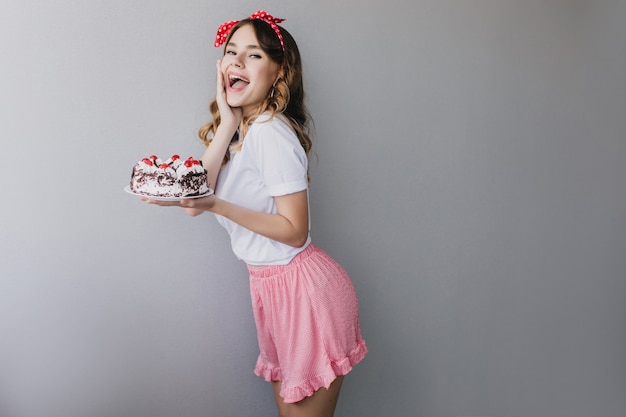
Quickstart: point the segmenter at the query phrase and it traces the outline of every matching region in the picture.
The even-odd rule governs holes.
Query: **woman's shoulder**
[[[295,132],[288,121],[281,115],[271,116],[264,114],[257,118],[251,126],[244,140],[242,150],[245,150],[247,154],[261,156],[265,159],[288,155],[296,155],[298,159],[306,160],[306,155],[301,145]]]
[[[283,126],[288,128],[292,131],[291,126],[286,116],[280,113],[273,114],[266,112],[259,115],[254,121],[251,128],[261,129],[265,126],[275,127],[279,127]]]
[[[250,137],[245,140],[263,137],[268,137],[277,139],[284,138],[289,139],[287,140],[297,139],[296,133],[285,116],[281,114],[276,114],[272,115],[268,113],[264,113],[259,116],[256,119],[251,125],[249,131]]]

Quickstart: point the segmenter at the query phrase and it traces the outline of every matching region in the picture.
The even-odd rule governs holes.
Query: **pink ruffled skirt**
[[[288,264],[283,266],[248,266],[250,273],[250,286],[254,316],[257,329],[260,352],[254,373],[268,381],[282,381],[280,394],[285,403],[295,403],[309,396],[322,387],[328,388],[338,376],[347,374],[367,354],[367,347],[361,336],[356,293],[349,277],[342,267],[324,251],[311,244]]]

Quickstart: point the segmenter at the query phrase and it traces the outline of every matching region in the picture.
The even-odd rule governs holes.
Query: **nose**
[[[241,60],[238,55],[236,56],[234,56],[231,62],[231,65],[236,67],[240,68],[244,65],[243,64]]]

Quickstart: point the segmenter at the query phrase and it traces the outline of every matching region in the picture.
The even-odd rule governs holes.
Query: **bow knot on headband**
[[[254,13],[246,19],[251,20],[258,19],[268,23],[278,36],[283,51],[285,50],[284,46],[283,39],[277,24],[282,22],[286,19],[272,17],[272,15],[262,10],[261,10]],[[224,44],[231,30],[240,20],[231,20],[219,26],[214,44],[215,48]]]

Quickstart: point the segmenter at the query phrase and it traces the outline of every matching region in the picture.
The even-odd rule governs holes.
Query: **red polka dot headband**
[[[247,20],[253,20],[255,19],[262,20],[269,24],[278,36],[283,52],[284,48],[283,38],[277,25],[286,19],[276,18],[264,11],[260,10],[248,17]],[[214,46],[218,47],[224,44],[231,30],[240,20],[232,20],[222,24],[218,29]]]

